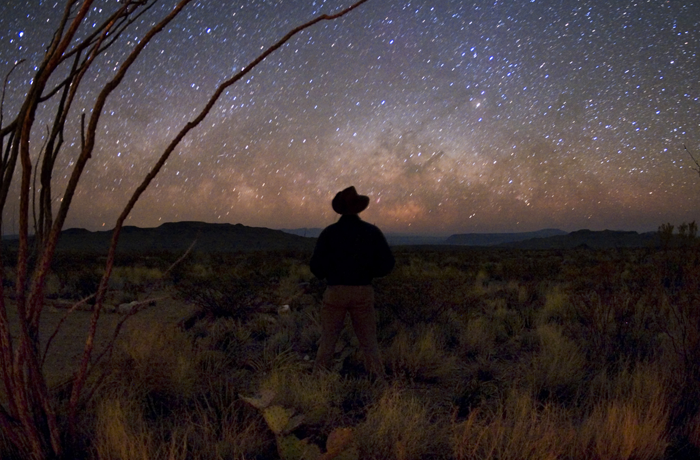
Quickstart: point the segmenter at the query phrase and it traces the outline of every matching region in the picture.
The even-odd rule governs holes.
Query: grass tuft
[[[477,460],[488,459],[511,460],[553,460],[568,457],[572,450],[575,438],[575,430],[567,420],[563,411],[552,404],[541,406],[527,393],[512,392],[505,402],[492,414],[484,413],[478,410],[472,411],[466,420],[453,424],[453,449],[454,457],[459,460]]]
[[[396,388],[389,388],[384,394],[367,412],[366,420],[356,428],[360,458],[369,460],[394,458],[404,460],[430,458],[440,458],[440,452],[447,453],[449,444],[449,437],[444,428],[449,421],[440,419],[429,406],[418,398]]]
[[[588,457],[615,460],[651,460],[663,458],[670,443],[669,430],[669,421],[670,409],[667,398],[665,380],[658,371],[648,366],[641,366],[631,372],[622,372],[611,384],[611,396],[595,405],[591,413],[582,424],[579,437],[580,448],[592,454]]]

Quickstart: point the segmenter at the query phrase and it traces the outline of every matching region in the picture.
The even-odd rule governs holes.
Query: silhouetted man
[[[337,193],[332,202],[333,210],[342,216],[338,221],[324,229],[318,239],[310,264],[310,268],[313,274],[320,279],[326,279],[328,285],[323,297],[323,304],[321,314],[322,334],[313,370],[328,369],[338,337],[343,327],[346,313],[350,313],[354,330],[364,354],[367,368],[374,375],[384,378],[385,372],[379,353],[374,305],[374,291],[371,283],[373,278],[387,275],[393,269],[395,261],[384,236],[379,228],[361,220],[358,214],[368,207],[369,200],[368,196],[358,195],[354,187],[349,187]]]

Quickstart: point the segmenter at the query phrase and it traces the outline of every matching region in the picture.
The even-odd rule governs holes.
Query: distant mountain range
[[[595,249],[626,248],[657,247],[661,244],[657,232],[652,232],[640,233],[633,231],[616,231],[606,230],[602,231],[580,230],[574,232],[541,238],[536,238],[512,242],[502,245],[507,247],[523,249],[562,249],[585,248]]]
[[[385,236],[389,244],[393,246],[404,245],[426,245],[447,244],[445,237],[434,236],[412,235],[386,233]],[[323,229],[321,228],[299,228],[295,229],[281,229],[281,231],[291,234],[311,238],[317,238]]]
[[[122,252],[184,251],[196,240],[194,251],[205,252],[230,252],[260,250],[293,250],[312,251],[321,228],[306,228],[277,230],[261,227],[250,227],[239,224],[219,224],[199,222],[164,223],[156,228],[123,227],[117,249]],[[431,245],[516,248],[520,249],[625,248],[659,246],[659,240],[656,232],[642,233],[631,231],[601,231],[581,230],[569,233],[555,229],[544,229],[536,232],[504,233],[476,233],[456,234],[448,237],[407,235],[386,233],[387,240],[391,246],[419,246]],[[83,229],[67,229],[61,233],[58,250],[87,251],[106,254],[113,230],[95,232]],[[5,245],[16,246],[18,240],[7,237],[2,239]]]
[[[519,242],[533,239],[546,238],[556,236],[566,236],[567,232],[556,229],[544,229],[539,231],[531,232],[503,233],[478,233],[456,234],[449,237],[445,240],[445,244],[456,245],[479,246],[491,246]]]
[[[569,233],[558,229],[543,229],[533,232],[495,233],[475,233],[455,234],[448,237],[409,235],[387,233],[386,238],[391,246],[414,245],[433,245],[518,248],[523,249],[566,249],[586,247],[593,249],[646,247],[659,245],[657,232],[640,233],[632,231],[615,231],[607,230],[601,231],[581,230]],[[297,235],[317,237],[323,229],[317,228],[303,228],[301,229],[283,229],[282,231]]]
[[[260,250],[313,250],[315,240],[298,236],[267,228],[245,226],[241,224],[223,224],[196,222],[164,223],[157,228],[141,228],[133,226],[125,226],[122,230],[117,248],[121,252],[176,251],[184,251],[196,240],[193,250],[201,252],[230,252]],[[58,246],[58,250],[81,250],[99,252],[107,252],[112,234],[112,230],[94,232],[83,229],[67,229],[62,232]]]

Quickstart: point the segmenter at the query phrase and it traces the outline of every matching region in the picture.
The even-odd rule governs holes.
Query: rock
[[[138,301],[131,301],[133,302],[120,304],[117,308],[116,312],[120,314],[127,314],[136,309],[139,303]]]

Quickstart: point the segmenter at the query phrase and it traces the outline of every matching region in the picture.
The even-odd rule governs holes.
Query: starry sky
[[[700,179],[688,151],[700,159],[700,2],[677,0],[545,0],[436,1],[371,0],[345,17],[304,30],[224,93],[203,123],[186,137],[131,214],[127,224],[150,228],[165,222],[189,220],[281,228],[322,227],[337,220],[329,204],[335,192],[352,184],[372,201],[361,217],[388,232],[422,234],[531,231],[544,228],[649,231],[666,222],[677,224],[700,218]],[[95,152],[75,197],[65,228],[111,229],[128,198],[176,132],[199,112],[218,84],[233,75],[295,26],[350,5],[350,0],[197,0],[151,42],[104,108]],[[0,4],[0,72],[4,77],[17,60],[26,59],[9,78],[3,107],[4,125],[16,113],[63,9],[63,2],[35,0],[3,0]],[[110,49],[92,69],[71,115],[64,150],[54,173],[55,190],[61,190],[78,153],[79,113],[92,107],[96,90],[110,77],[135,41],[176,2],[161,1],[131,28],[124,49]],[[117,5],[116,0],[96,1],[83,34]],[[31,145],[36,155],[44,137],[49,101],[39,114]],[[8,204],[4,220],[7,234],[15,207]]]

